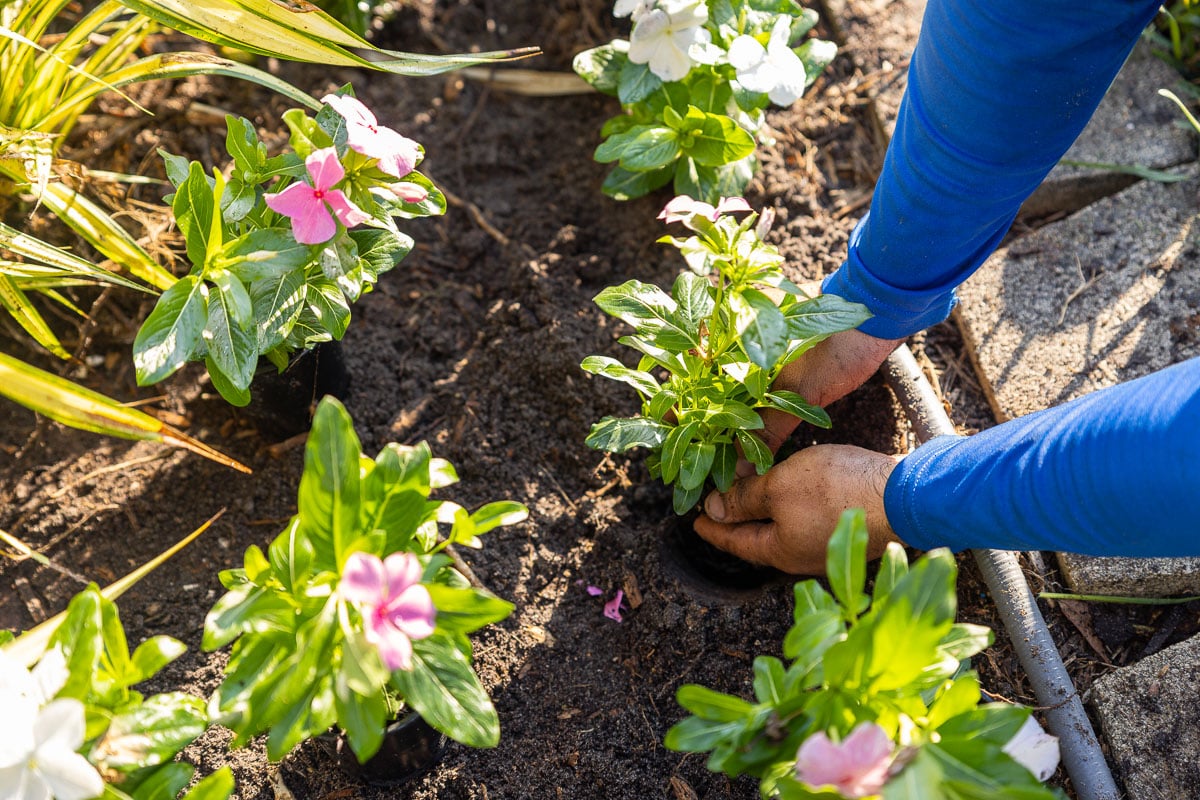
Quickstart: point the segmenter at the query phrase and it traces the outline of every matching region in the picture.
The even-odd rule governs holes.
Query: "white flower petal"
[[[0,769],[0,798],[20,800],[53,800],[50,789],[35,772],[23,766],[4,769]]]
[[[81,755],[64,747],[48,746],[38,750],[37,757],[38,771],[42,780],[47,784],[56,800],[89,800],[104,793],[104,782],[95,768]]]
[[[39,751],[46,746],[60,746],[72,751],[82,746],[85,734],[85,714],[83,705],[78,699],[64,698],[53,701],[41,709],[33,728],[33,733]]]
[[[752,69],[764,59],[767,50],[752,36],[742,35],[735,38],[728,49],[728,61],[739,73],[739,81],[741,71]]]
[[[1006,753],[1037,777],[1041,781],[1045,781],[1054,774],[1060,759],[1058,739],[1046,733],[1031,715],[1014,736],[1002,749]]]
[[[0,692],[11,692],[23,695],[32,696],[36,689],[36,683],[27,669],[4,650],[0,648]]]
[[[37,707],[30,698],[11,691],[0,691],[0,707],[4,714],[4,724],[0,726],[0,770],[25,763],[34,749],[35,741],[33,729],[37,716]],[[0,798],[5,798],[9,796],[0,793]]]
[[[616,0],[613,11],[613,15],[618,18],[628,16],[632,14],[642,2],[642,0]]]
[[[768,50],[783,48],[788,48],[790,43],[791,33],[791,17],[785,15],[777,18],[771,32],[768,46]]]
[[[677,81],[685,78],[693,65],[687,53],[672,45],[667,44],[657,48],[648,61],[650,71],[665,82]]]
[[[35,699],[39,705],[43,705],[53,698],[62,688],[66,683],[70,675],[65,656],[61,648],[56,647],[43,655],[36,667],[32,670],[31,675],[37,687],[38,695]]]

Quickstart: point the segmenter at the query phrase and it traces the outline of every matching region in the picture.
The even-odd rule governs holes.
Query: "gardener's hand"
[[[864,507],[869,535],[868,558],[880,557],[889,541],[898,541],[887,520],[882,499],[888,478],[900,458],[848,445],[816,445],[803,450],[771,468],[765,475],[739,478],[727,493],[712,492],[704,503],[705,514],[698,517],[694,525],[696,532],[710,543],[747,561],[774,567],[790,574],[819,574],[824,572],[826,545],[844,509]]]
[[[774,384],[775,388],[787,389],[798,393],[808,402],[824,407],[854,390],[871,377],[887,357],[903,340],[887,340],[874,337],[853,329],[833,334],[783,369]],[[761,409],[760,413],[765,428],[756,432],[774,453],[801,421],[793,415],[773,409]],[[754,475],[755,467],[742,457],[737,466],[737,475],[742,476]]]

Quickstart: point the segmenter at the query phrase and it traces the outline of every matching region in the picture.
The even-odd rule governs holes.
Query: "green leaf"
[[[396,267],[411,250],[414,244],[412,238],[402,233],[385,229],[362,227],[348,232],[349,237],[355,242],[365,273],[374,278]]]
[[[828,430],[832,423],[827,413],[821,407],[808,403],[799,394],[786,390],[781,389],[765,394],[764,399],[765,403],[771,407],[793,415],[811,424]]]
[[[719,406],[711,407],[705,410],[703,420],[705,424],[715,428],[726,428],[748,430],[757,430],[765,427],[761,417],[749,406],[734,400],[725,399]]]
[[[681,140],[683,152],[701,166],[716,167],[743,159],[753,153],[755,145],[753,137],[728,116],[704,112],[692,105],[685,119],[686,131],[693,138],[690,147],[686,138]]]
[[[204,275],[205,279],[212,283],[221,294],[227,300],[230,319],[239,326],[250,329],[252,314],[250,297],[243,282],[229,271],[221,269],[210,269]],[[213,295],[210,291],[210,305]]]
[[[660,454],[661,460],[662,479],[665,483],[669,484],[674,482],[683,464],[684,452],[699,431],[699,423],[693,421],[674,427],[666,437]]]
[[[737,439],[747,460],[754,464],[758,475],[765,474],[773,463],[773,455],[762,439],[748,431],[739,429],[735,433]]]
[[[250,293],[255,330],[257,350],[261,353],[268,353],[283,344],[287,339],[304,308],[307,292],[303,270],[297,269],[281,276],[276,280],[264,279],[251,284]]]
[[[143,702],[115,713],[104,737],[92,747],[91,759],[104,769],[125,772],[169,762],[185,747],[204,732],[207,726],[207,718],[204,701],[197,697],[181,693],[153,695]]]
[[[674,751],[699,753],[710,751],[722,743],[735,738],[746,729],[746,720],[739,718],[730,722],[718,722],[693,716],[686,718],[669,729],[664,738],[666,748]]]
[[[144,386],[159,382],[175,372],[192,357],[201,342],[207,316],[207,289],[198,275],[187,275],[163,293],[137,334],[133,348],[137,383]]]
[[[480,536],[498,527],[518,524],[526,520],[529,516],[528,509],[523,504],[513,501],[497,501],[486,504],[469,515],[476,536]]]
[[[717,490],[723,493],[729,491],[736,477],[736,467],[738,455],[735,447],[729,443],[721,443],[716,446],[716,450],[710,472]]]
[[[956,566],[952,556],[946,550],[935,550],[923,556],[895,586],[882,605],[875,609],[876,618],[872,630],[872,659],[869,670],[874,689],[882,691],[902,687],[913,681],[929,666],[940,660],[938,647],[953,624],[956,608],[955,582]]]
[[[677,133],[669,128],[651,127],[638,135],[623,148],[620,158],[620,166],[628,170],[639,172],[653,171],[671,164],[679,157],[680,151]]]
[[[598,91],[613,96],[617,95],[621,71],[628,62],[628,55],[610,44],[586,50],[576,55],[572,64],[573,70],[582,78]]]
[[[437,611],[436,626],[454,633],[469,634],[487,625],[498,622],[508,617],[514,608],[513,604],[499,598],[489,592],[471,587],[454,587],[438,583],[428,583],[426,585]]]
[[[861,304],[849,302],[835,295],[825,294],[793,305],[786,310],[785,315],[788,322],[789,334],[792,339],[805,339],[828,336],[830,334],[854,328],[871,317],[870,312]]]
[[[729,304],[734,313],[734,325],[746,354],[754,364],[764,370],[770,370],[781,360],[788,347],[788,326],[782,312],[768,296],[758,290],[747,289],[732,293],[728,297]]]
[[[235,780],[231,768],[226,765],[202,779],[185,794],[182,800],[227,800],[235,789]],[[161,795],[165,797],[175,795]]]
[[[172,762],[155,769],[127,795],[135,800],[160,800],[177,797],[190,782],[195,770],[193,766],[186,762]],[[194,798],[189,794],[184,800],[208,800],[208,798]],[[103,800],[110,800],[107,793],[101,796]]]
[[[243,282],[249,284],[265,279],[276,278],[304,266],[312,261],[311,247],[297,243],[288,229],[271,227],[256,229],[246,234],[227,241],[213,260],[213,266],[229,270]]]
[[[366,534],[380,529],[386,532],[383,556],[408,549],[413,536],[425,513],[426,502],[431,490],[430,468],[431,454],[428,445],[423,443],[411,448],[389,442],[377,455],[374,468],[368,474],[362,486],[359,529]]]
[[[703,490],[703,485],[697,486],[689,489],[678,483],[673,487],[673,509],[677,515],[683,516],[694,509],[699,500]]]
[[[593,159],[599,163],[610,163],[621,159],[626,149],[642,134],[653,129],[655,126],[645,125],[635,125],[614,134],[600,144],[594,152]]]
[[[338,726],[345,732],[351,748],[360,763],[364,763],[377,752],[383,741],[387,718],[387,706],[382,691],[373,691],[368,694],[361,694],[353,690],[340,673],[334,683],[334,702]]]
[[[133,653],[126,685],[133,685],[154,676],[165,666],[179,657],[186,651],[186,647],[182,642],[167,636],[155,636],[142,642]]]
[[[656,379],[649,373],[630,369],[616,359],[610,357],[593,355],[585,358],[581,364],[581,368],[587,372],[602,376],[628,384],[646,398],[652,397],[660,391],[660,387]]]
[[[889,542],[881,559],[875,579],[873,590],[873,601],[877,605],[890,594],[895,585],[908,571],[908,562],[904,547],[897,542]]]
[[[323,278],[311,280],[307,283],[306,300],[309,308],[315,315],[324,332],[336,339],[341,339],[350,321],[350,309],[341,289],[336,282]]]
[[[971,712],[980,704],[981,692],[978,678],[972,673],[951,682],[939,695],[929,708],[927,719],[928,730],[934,731],[951,718],[959,714]]]
[[[681,273],[676,279],[672,289],[672,296],[677,305],[677,314],[683,325],[689,330],[699,331],[701,324],[713,314],[715,302],[712,296],[711,284],[707,278],[688,271]]]
[[[177,224],[185,239],[188,258],[193,265],[202,266],[207,263],[215,216],[219,217],[214,191],[213,179],[207,175],[199,162],[194,161],[189,164],[188,176],[177,188],[173,201],[173,209]]]
[[[452,638],[439,632],[413,643],[412,669],[393,671],[391,681],[407,702],[433,727],[459,742],[474,747],[494,747],[500,740],[499,718],[492,703],[473,670],[467,657],[455,644]]]
[[[346,548],[355,538],[360,498],[360,467],[361,447],[350,416],[336,399],[326,395],[319,404],[315,414],[305,451],[305,464],[300,483],[298,502],[301,529],[316,545],[320,563],[333,563],[338,569],[348,554]]]
[[[210,356],[206,355],[204,361],[212,385],[225,400],[236,407],[244,407],[248,405],[251,399],[251,395],[248,385],[243,386],[237,384],[228,376],[223,373],[218,365]]]
[[[715,459],[716,451],[716,446],[710,442],[694,441],[687,446],[684,452],[679,474],[679,485],[686,490],[693,490],[703,486]]]
[[[834,595],[849,615],[856,617],[865,609],[869,601],[864,594],[866,566],[866,553],[868,538],[864,510],[855,508],[843,512],[827,546],[826,571]]]
[[[677,690],[676,699],[681,706],[699,718],[711,721],[730,722],[742,719],[754,713],[754,705],[738,697],[714,691],[702,686],[691,684],[684,684]]]
[[[237,390],[247,390],[252,379],[257,365],[258,352],[256,335],[249,328],[238,321],[237,317],[244,313],[248,316],[250,307],[249,297],[237,279],[230,276],[229,287],[236,285],[240,291],[227,291],[219,286],[209,292],[207,323],[203,332],[208,358]]]
[[[947,796],[942,789],[944,774],[936,759],[927,748],[921,748],[911,762],[896,776],[889,780],[882,793],[883,800],[966,800],[961,798]]]
[[[939,651],[945,655],[960,661],[964,661],[987,648],[994,642],[992,630],[984,626],[967,623],[955,623],[938,646]]]
[[[586,445],[592,448],[617,453],[621,453],[635,447],[655,449],[662,445],[672,427],[645,417],[619,418],[608,416],[593,425],[585,441]]]
[[[783,701],[787,692],[785,685],[785,672],[782,662],[773,657],[761,656],[754,659],[753,667],[754,677],[753,682],[756,700],[760,703],[776,706],[780,705]]]
[[[672,350],[681,351],[699,347],[698,331],[690,330],[676,312],[678,307],[675,301],[658,287],[635,280],[631,280],[621,285],[604,289],[594,299],[595,304],[607,313],[620,319],[638,330],[639,335],[651,335],[657,345]]]
[[[655,92],[663,85],[663,81],[650,70],[648,64],[636,64],[627,60],[621,67],[618,80],[618,97],[621,103],[625,105],[636,103],[645,99]]]
[[[616,166],[610,172],[604,181],[601,188],[605,195],[619,201],[634,199],[646,195],[671,181],[674,171],[671,167],[665,167],[659,170],[646,172],[636,172]]]

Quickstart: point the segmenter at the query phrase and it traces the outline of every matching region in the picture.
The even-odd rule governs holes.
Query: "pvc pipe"
[[[1048,728],[1059,740],[1062,762],[1080,800],[1119,800],[1120,795],[1080,697],[1073,684],[1014,554],[1008,551],[973,550],[974,555],[1023,668],[1028,675],[1038,701],[1045,710]],[[884,368],[886,378],[905,410],[917,438],[921,442],[942,435],[954,435],[956,431],[944,407],[906,345],[901,345],[888,359]]]

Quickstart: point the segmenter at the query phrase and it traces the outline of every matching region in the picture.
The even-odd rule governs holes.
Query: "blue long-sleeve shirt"
[[[880,338],[901,338],[946,318],[954,303],[954,291],[997,247],[1020,207],[1080,133],[1160,3],[1146,0],[1100,0],[1084,3],[1055,0],[930,0],[910,65],[908,87],[869,212],[852,233],[846,263],[825,281],[824,291],[866,304],[876,315],[859,329]],[[884,494],[889,523],[904,542],[920,547],[1047,549],[1110,555],[1200,555],[1200,360],[1043,412],[1003,424],[973,437],[941,437],[915,450],[894,471]]]

